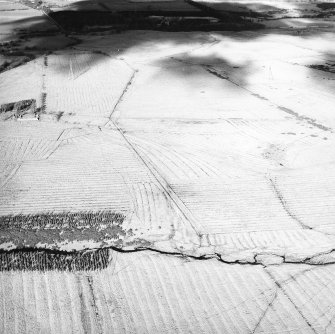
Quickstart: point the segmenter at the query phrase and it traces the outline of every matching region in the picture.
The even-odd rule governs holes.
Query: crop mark
[[[143,155],[153,163],[156,167],[161,169],[164,168],[168,170],[170,174],[177,178],[180,178],[180,173],[183,173],[183,178],[191,178],[191,174],[197,178],[204,176],[218,176],[218,171],[206,161],[203,161],[196,156],[191,154],[188,152],[178,152],[172,147],[167,147],[163,144],[158,144],[136,137],[132,136],[131,139],[134,145],[136,145]]]
[[[87,276],[88,286],[89,284],[89,289],[92,301],[92,305],[94,310],[96,321],[98,328],[99,334],[101,334],[103,333],[102,324],[102,320],[99,314],[98,308],[96,302],[93,286],[93,277],[91,276]]]
[[[198,176],[196,172],[184,162],[174,150],[169,150],[163,145],[155,145],[151,143],[145,143],[140,145],[133,142],[134,146],[135,144],[147,158],[148,159],[159,168],[159,166],[163,166],[169,170],[171,174],[178,178],[179,176],[175,171],[181,171],[184,177],[189,177],[189,172],[191,171],[197,176]],[[186,170],[184,169],[182,165],[186,165]],[[159,146],[157,148],[155,146]]]
[[[313,230],[313,228],[305,224],[293,213],[292,213],[287,204],[287,203],[282,194],[278,188],[274,180],[270,178],[268,179],[273,189],[276,196],[277,197],[286,213],[294,220],[304,229]]]
[[[88,312],[85,301],[83,288],[80,276],[77,276],[76,279],[77,280],[78,292],[80,303],[80,313],[81,321],[83,328],[84,334],[86,334],[91,333],[89,320],[88,317],[89,317]]]
[[[313,126],[325,131],[333,132],[332,128],[326,126],[317,122],[316,119],[311,118],[300,114],[288,108],[281,106],[277,104],[265,97],[260,95],[241,85],[237,83],[230,79],[228,75],[223,75],[215,70],[216,69],[209,65],[203,65],[203,66],[207,72],[221,79],[226,80],[238,87],[246,91],[253,96],[262,101],[270,102],[274,105],[280,110],[293,116],[300,121],[304,121]]]
[[[48,55],[44,55],[43,59],[43,63],[42,70],[43,71],[42,75],[42,79],[41,96],[41,106],[39,112],[42,113],[46,113],[46,101],[47,97],[46,80],[46,72],[48,65]]]
[[[61,144],[56,144],[58,145],[55,145],[54,149],[50,152],[46,158],[47,159],[49,159],[58,149],[60,145]],[[58,143],[57,141],[56,143]]]
[[[7,176],[6,175],[0,187],[1,188],[3,189],[14,176],[15,176],[22,165],[23,164],[19,164],[15,166],[10,170],[10,171]]]
[[[183,51],[171,54],[167,56],[163,56],[162,58],[169,58],[176,61],[180,62],[184,62],[185,61],[177,58],[175,57],[179,56],[186,55],[203,48],[209,48],[221,42],[221,41],[211,34],[210,33],[206,33],[206,37],[208,37],[212,40],[209,40],[205,41],[198,46],[193,47],[185,51]]]
[[[103,10],[110,11],[111,10],[106,4],[102,2],[98,2],[98,4]]]
[[[152,161],[154,160],[150,154],[152,152],[148,150],[143,148],[143,146],[138,145],[133,142],[133,145],[137,147],[138,150],[142,155],[145,160],[150,162],[151,165],[155,165],[157,169],[159,165],[163,166],[163,168],[166,171],[172,176],[178,177],[177,173],[176,175],[176,170],[172,168],[170,164],[166,163],[164,164],[161,158],[158,156],[155,157],[156,162]],[[185,173],[184,171],[185,176],[187,176]]]
[[[186,209],[185,202],[184,204],[178,196],[173,190],[167,181],[157,170],[154,166],[150,166],[146,161],[141,155],[138,149],[132,143],[127,137],[117,123],[117,120],[114,120],[112,116],[120,102],[121,102],[123,97],[134,80],[135,76],[138,71],[133,69],[133,73],[125,87],[123,91],[115,105],[109,117],[109,121],[105,122],[105,126],[110,122],[111,122],[130,148],[140,160],[144,165],[150,173],[157,181],[166,193],[170,199],[177,207],[186,220],[190,223],[196,234],[201,237],[202,233],[197,230],[195,221],[190,216],[190,212],[188,216],[181,207],[181,205]]]
[[[305,121],[311,125],[312,125],[324,131],[328,131],[332,132],[332,129],[328,127],[316,122],[316,120],[303,115],[301,115],[294,111],[288,108],[282,106],[276,105],[278,109],[279,109],[295,117],[299,120],[301,121]]]
[[[170,221],[171,211],[174,208],[171,208],[169,199],[165,195],[161,188],[155,184],[151,183],[137,183],[133,185],[134,208],[136,216],[140,219],[141,223],[141,228],[147,227],[156,229],[157,228],[161,228],[161,224],[166,224]]]
[[[62,140],[60,139],[68,129],[63,129],[60,133],[56,140],[56,142]],[[73,138],[72,136],[71,138],[67,138],[67,140]]]
[[[131,76],[121,94],[115,104],[111,113],[109,117],[109,121],[106,122],[105,125],[111,120],[112,120],[112,117],[118,106],[122,101],[124,96],[128,90],[134,79],[138,71],[133,69],[132,75]]]
[[[95,54],[91,52],[90,53],[84,52],[82,53],[77,53],[71,54],[69,61],[69,71],[71,80],[75,80],[77,79],[86,73],[91,69],[93,64],[94,64]]]
[[[190,224],[199,238],[203,234],[202,230],[199,225],[192,216],[185,204],[178,196],[171,187],[167,181],[157,170],[152,164],[150,164],[143,158],[138,149],[127,137],[122,130],[115,121],[111,117],[111,121],[115,127],[117,129],[128,145],[136,155],[142,162],[157,181],[163,189],[164,191],[170,199],[176,206],[182,215]],[[185,213],[185,210],[187,210],[188,214]]]
[[[280,291],[282,291],[285,296],[290,302],[301,316],[310,329],[315,333],[318,333],[309,321],[305,316],[298,306],[297,306],[293,300],[288,294],[285,290],[282,283],[281,283],[272,275],[270,271],[265,269],[265,272],[269,277],[276,285]]]
[[[274,292],[273,296],[270,301],[267,305],[265,309],[261,315],[252,332],[252,334],[254,334],[259,327],[261,323],[267,314],[268,312],[272,307],[272,306],[276,299],[278,294],[278,288],[276,285],[276,288]]]
[[[48,159],[53,152],[55,152],[62,142],[58,141],[41,139],[34,139],[22,140],[21,138],[17,138],[14,140],[8,140],[0,141],[0,149],[3,156],[3,159],[7,161],[7,163],[20,163],[24,161],[43,160]]]

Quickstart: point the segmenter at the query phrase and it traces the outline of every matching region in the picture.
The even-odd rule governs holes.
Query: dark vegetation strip
[[[35,108],[36,106],[36,100],[34,99],[31,99],[27,100],[22,100],[17,102],[13,102],[5,104],[0,105],[0,113],[7,112],[24,112],[32,108]]]
[[[40,248],[57,249],[61,249],[60,245],[68,245],[79,242],[86,249],[85,245],[90,244],[97,248],[103,248],[109,246],[122,247],[124,238],[133,234],[132,229],[125,229],[123,223],[125,216],[121,213],[117,213],[109,211],[102,211],[100,212],[81,212],[73,213],[69,212],[57,213],[49,213],[30,215],[9,215],[0,217],[0,245],[11,245],[11,249],[36,249]]]
[[[14,68],[25,64],[34,59],[34,56],[30,55],[26,55],[22,56],[21,55],[19,56],[15,56],[10,59],[5,60],[0,66],[0,73],[10,70]]]
[[[255,23],[242,17],[241,15],[233,13],[227,13],[214,16],[206,12],[193,11],[189,12],[181,11],[141,11],[131,12],[127,11],[114,13],[110,12],[96,11],[60,11],[48,13],[50,17],[66,30],[74,32],[99,30],[99,27],[109,27],[117,31],[134,30],[148,30],[169,31],[173,32],[182,31],[223,31],[225,30],[236,31],[248,29],[258,29],[263,28],[263,24]]]
[[[80,251],[74,252],[63,252],[55,250],[36,250],[36,249],[4,251],[0,252],[0,271],[49,271],[53,270],[66,271],[93,271],[107,268],[109,261],[109,249],[103,248],[101,249]]]
[[[110,224],[110,223],[118,225],[122,224],[125,218],[124,214],[110,211],[106,211],[92,212],[88,211],[86,212],[73,212],[51,213],[44,213],[28,215],[21,214],[19,215],[12,215],[0,216],[0,230],[15,228],[33,229],[40,228],[62,228],[66,227],[71,228],[77,228],[90,226],[91,227],[97,227],[102,225],[100,224]]]
[[[30,215],[8,215],[0,217],[0,243],[3,245],[8,244],[16,248],[9,250],[0,250],[0,271],[19,270],[29,270],[46,271],[51,270],[74,271],[82,271],[103,269],[108,266],[110,247],[103,247],[105,241],[112,241],[115,247],[121,247],[123,236],[132,232],[123,230],[122,224],[125,218],[124,214],[110,211],[88,212],[80,212],[46,213]],[[64,251],[57,249],[57,244],[82,240],[87,241],[92,240],[101,244],[102,247],[97,249],[73,251]]]
[[[37,58],[42,54],[47,54],[51,52],[46,46],[43,42],[38,44],[34,46],[26,46],[25,43],[36,38],[42,38],[46,40],[52,40],[53,37],[60,34],[59,32],[39,31],[30,31],[20,31],[17,36],[13,37],[15,40],[0,43],[0,55],[4,56],[4,61],[0,65],[0,73],[10,70],[25,64]],[[66,46],[65,44],[59,48],[72,47],[81,42],[80,40],[72,36],[71,38],[67,36],[69,41]],[[53,49],[56,50],[57,48]]]
[[[333,2],[325,2],[323,3],[319,3],[318,2],[317,7],[322,9],[323,10],[335,9],[335,3]]]
[[[335,73],[335,63],[333,64],[329,64],[325,63],[327,64],[319,64],[307,65],[307,67],[318,70],[325,72],[331,73]]]
[[[206,16],[212,16],[224,21],[229,21],[242,20],[242,17],[248,16],[249,17],[260,17],[269,16],[264,13],[261,13],[250,10],[246,8],[245,7],[245,11],[242,12],[222,10],[216,9],[211,7],[206,4],[197,1],[189,0],[185,0],[185,2],[196,8],[200,9]]]

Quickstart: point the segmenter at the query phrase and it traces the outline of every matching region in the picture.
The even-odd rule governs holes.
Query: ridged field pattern
[[[299,333],[322,333],[327,326],[331,333],[334,324],[316,320],[310,326],[299,311],[299,303],[305,303],[298,298],[316,298],[318,289],[332,282],[334,274],[334,266],[329,267],[326,275],[317,282],[308,272],[299,275],[295,272],[278,286],[261,266],[236,266],[222,264],[215,260],[202,261],[190,260],[147,252],[128,254],[113,254],[110,266],[106,269],[96,272],[73,273],[52,271],[48,272],[0,272],[1,295],[0,302],[1,331],[5,333],[34,333],[38,332],[57,333],[104,333],[108,332],[125,333],[224,333],[275,333],[279,331]],[[315,290],[305,297],[294,296],[297,291],[295,274],[300,285],[304,282],[313,284]],[[313,316],[326,311],[332,297],[325,298],[317,309],[305,309]]]

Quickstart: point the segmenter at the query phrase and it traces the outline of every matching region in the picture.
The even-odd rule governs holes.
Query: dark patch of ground
[[[127,235],[132,235],[132,230],[126,231],[122,226],[125,216],[121,213],[116,213],[107,211],[101,212],[80,212],[72,213],[68,212],[60,213],[47,213],[31,215],[9,215],[0,217],[0,245],[10,244],[13,249],[33,248],[59,249],[61,245],[65,245],[72,242],[80,242],[81,248],[89,248],[92,243],[101,247],[105,245],[111,245],[117,247],[122,246],[123,238]]]
[[[322,9],[323,10],[335,9],[335,3],[333,2],[323,2],[325,3],[321,3],[317,4],[317,7]]]
[[[26,63],[33,60],[42,54],[47,54],[60,48],[60,49],[73,46],[81,42],[75,38],[69,38],[62,33],[57,32],[34,32],[20,31],[14,36],[12,40],[6,42],[0,43],[0,53],[5,59],[0,66],[0,73],[4,72],[25,64]],[[64,36],[64,40],[63,43],[59,43],[59,48],[56,43],[50,47],[50,42],[56,39],[60,36]],[[33,42],[40,39],[44,42]]]
[[[326,63],[324,64],[318,64],[308,65],[307,67],[318,70],[325,72],[331,73],[335,73],[335,63],[331,64],[332,63]]]
[[[34,59],[34,56],[30,55],[26,55],[24,56],[12,57],[5,60],[0,66],[0,73],[4,72],[8,70],[12,69],[25,64],[30,61]]]
[[[64,271],[86,271],[99,270],[107,268],[109,261],[109,249],[98,249],[96,250],[87,250],[79,252],[61,252],[41,250],[17,250],[5,252],[0,252],[0,271],[49,271],[53,270]]]
[[[6,60],[0,65],[0,73],[6,71],[24,64],[30,61],[36,57],[29,52],[27,52],[21,48],[20,49],[20,44],[22,40],[18,39],[16,40],[10,41],[8,42],[0,43],[0,54],[4,56],[5,56]]]
[[[4,104],[0,106],[0,112],[15,112],[15,111],[19,112],[23,112],[35,106],[36,104],[36,100],[32,99],[28,99],[30,100],[21,100],[21,101]]]
[[[118,31],[133,30],[153,30],[177,32],[178,31],[236,31],[248,29],[258,29],[263,28],[263,24],[255,23],[237,14],[228,13],[219,17],[211,15],[209,16],[207,12],[176,12],[168,11],[160,12],[156,11],[118,12],[118,13],[99,11],[59,11],[50,13],[49,16],[67,31],[77,32],[88,31],[96,31],[104,27]]]

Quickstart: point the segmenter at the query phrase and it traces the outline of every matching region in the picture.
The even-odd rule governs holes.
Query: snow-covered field
[[[142,10],[203,10],[203,6],[221,10],[237,6],[233,1],[201,2],[200,7],[191,2],[98,2],[44,1],[42,5],[2,1],[0,5],[0,16],[7,19],[0,25],[4,62],[21,61],[22,57],[31,57],[19,66],[12,63],[0,73],[0,329],[1,333],[220,333],[334,333],[335,217],[335,43],[334,19],[329,8],[326,17],[312,17],[320,8],[318,1],[276,1],[282,17],[262,18],[263,29],[235,31],[205,31],[99,30],[64,34],[45,8],[60,12],[64,6],[71,10],[95,7],[128,10],[139,4]],[[274,6],[274,1],[239,2],[241,6],[262,14]]]

